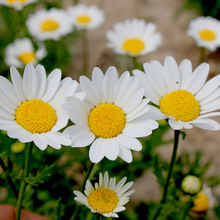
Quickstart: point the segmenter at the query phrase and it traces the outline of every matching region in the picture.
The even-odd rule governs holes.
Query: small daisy
[[[46,53],[45,47],[41,44],[36,52],[35,51],[33,47],[33,45],[30,39],[26,38],[21,38],[23,39],[16,39],[13,43],[8,45],[5,50],[5,61],[8,66],[14,66],[18,68],[22,68],[23,67],[27,64],[29,63],[33,63],[35,65],[37,64],[39,60],[43,59],[46,55],[47,51]]]
[[[156,31],[156,25],[151,22],[146,23],[143,19],[133,19],[131,20],[125,20],[125,21],[121,23],[117,23],[114,25],[112,30],[108,30],[106,34],[107,39],[108,41],[107,46],[115,51],[115,53],[125,55],[129,55],[134,57],[144,55],[153,51],[157,49],[157,47],[161,45],[162,38],[160,34]]]
[[[0,0],[0,4],[7,5],[5,6],[12,7],[17,10],[22,10],[24,6],[25,6],[32,3],[36,2],[36,0]]]
[[[220,45],[220,21],[217,20],[217,19],[210,17],[197,17],[197,18],[191,21],[188,28],[187,34],[193,38],[196,42],[196,43],[199,47],[203,47],[211,51],[213,51],[217,49]]]
[[[116,186],[116,178],[109,178],[108,172],[105,172],[104,177],[103,176],[101,172],[99,175],[99,183],[95,183],[95,187],[92,186],[91,181],[87,180],[85,188],[84,194],[78,191],[74,191],[75,196],[76,194],[75,200],[80,203],[85,205],[94,213],[98,213],[106,217],[113,217],[117,218],[118,214],[117,213],[125,210],[125,209],[124,205],[128,202],[130,198],[128,197],[135,191],[133,190],[126,191],[133,185],[133,182],[129,182],[125,184],[125,183],[127,179],[125,176]]]
[[[79,29],[92,29],[96,28],[102,24],[104,22],[105,18],[103,11],[94,5],[95,6],[87,6],[82,4],[78,4],[78,5],[71,7],[68,10],[70,16],[73,22],[75,27]]]
[[[63,36],[64,36],[73,31],[73,26],[70,18],[65,10],[53,8],[49,10],[42,9],[44,10],[37,11],[35,14],[29,15],[29,16],[26,22],[30,34],[37,38],[39,40],[46,40],[50,39],[54,40],[58,40]]]
[[[192,211],[199,212],[206,212],[210,209],[214,208],[214,207],[216,204],[216,199],[212,192],[211,188],[206,186],[198,193],[196,199],[194,201],[194,205],[191,209]]]
[[[1,93],[0,102],[0,129],[6,130],[9,137],[17,139],[24,144],[33,141],[42,151],[49,145],[56,149],[60,149],[61,145],[70,145],[70,139],[62,133],[58,131],[65,127],[69,118],[63,108],[63,104],[66,97],[74,95],[78,85],[78,83],[69,77],[61,80],[61,71],[58,69],[53,70],[47,78],[44,66],[38,65],[35,69],[32,64],[27,64],[24,71],[23,79],[15,67],[11,67],[10,71],[12,83],[4,77],[0,76],[0,89]]]
[[[100,68],[95,67],[92,74],[92,82],[87,77],[83,76],[80,77],[80,83],[82,91],[87,95],[83,101],[73,97],[68,97],[64,106],[65,109],[69,115],[70,119],[75,125],[68,127],[63,133],[70,135],[72,142],[72,147],[83,147],[91,144],[89,154],[91,162],[98,163],[104,156],[111,160],[115,160],[118,156],[127,162],[131,162],[132,158],[131,149],[138,151],[142,150],[142,145],[135,137],[142,137],[150,135],[154,129],[158,128],[158,124],[155,120],[151,119],[153,111],[151,111],[148,105],[149,99],[143,99],[144,92],[144,88],[140,88],[137,78],[131,76],[127,70],[119,79],[118,73],[115,67],[110,67],[104,76]]]
[[[220,81],[220,75],[217,76],[205,83],[209,72],[209,66],[207,63],[203,63],[197,67],[193,72],[192,69],[192,65],[190,61],[186,59],[182,61],[179,67],[173,57],[167,56],[163,67],[158,61],[153,61],[150,63],[144,63],[144,67],[145,73],[139,70],[133,70],[134,75],[138,77],[141,85],[145,87],[145,96],[149,98],[152,102],[158,106],[158,119],[168,119],[169,124],[173,129],[178,130],[183,128],[190,129],[194,126],[204,129],[211,130],[219,130],[220,126],[217,122],[208,118],[212,116],[219,116],[220,112],[212,112],[220,109],[220,87],[219,89]]]

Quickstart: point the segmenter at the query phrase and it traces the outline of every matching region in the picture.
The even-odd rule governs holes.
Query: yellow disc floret
[[[7,0],[7,3],[8,1],[11,5],[12,4],[16,2],[24,3],[28,0]]]
[[[174,117],[177,120],[184,121],[182,122],[187,122],[192,121],[198,117],[200,112],[200,107],[199,103],[196,99],[191,93],[186,90],[178,90],[167,94],[167,95],[160,100],[160,110],[166,115]]]
[[[77,17],[77,22],[79,23],[86,24],[90,22],[91,20],[91,18],[86,15],[82,15]]]
[[[36,60],[35,53],[33,52],[25,52],[19,55],[19,59],[25,64],[32,63]]]
[[[113,211],[117,206],[119,200],[115,191],[111,190],[107,188],[99,188],[101,189],[94,190],[91,192],[88,198],[88,202],[91,207],[95,210],[101,213],[101,214],[105,213],[109,213]]]
[[[203,40],[208,41],[213,41],[216,37],[216,35],[213,31],[209,30],[205,30],[207,29],[203,30],[200,32],[200,36]]]
[[[209,206],[209,201],[207,197],[207,196],[200,192],[199,194],[198,192],[196,199],[194,201],[194,207],[192,207],[192,210],[198,212],[204,212],[208,210]]]
[[[125,41],[124,42],[122,46],[123,49],[128,52],[134,55],[136,55],[142,51],[145,47],[145,45],[143,41],[139,39],[133,38],[129,39],[128,39]]]
[[[58,25],[57,21],[50,19],[46,20],[41,24],[41,29],[44,31],[49,31],[47,32],[53,31],[59,28],[59,23]]]
[[[19,124],[24,128],[30,132],[33,133],[45,133],[51,130],[54,125],[56,124],[57,118],[56,114],[54,110],[51,105],[42,101],[43,100],[34,99],[30,100],[23,103],[17,108],[15,118],[18,124]]]
[[[125,125],[126,119],[125,120],[125,115],[121,109],[116,105],[108,103],[103,103],[92,109],[89,115],[88,119],[90,130],[98,137],[106,138],[110,138],[115,137],[121,133]]]

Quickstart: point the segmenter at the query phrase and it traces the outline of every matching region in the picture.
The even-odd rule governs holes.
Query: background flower
[[[34,3],[37,1],[35,0],[0,0],[0,4],[1,4],[11,7],[15,8],[17,10],[22,10],[24,6],[25,6],[29,4]]]

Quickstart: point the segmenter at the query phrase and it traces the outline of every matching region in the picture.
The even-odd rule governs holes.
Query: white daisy
[[[206,212],[210,209],[214,208],[217,202],[215,197],[212,192],[212,189],[210,187],[206,186],[197,194],[196,200],[195,198],[194,202],[194,206],[190,209],[193,211],[198,212]]]
[[[87,180],[85,188],[84,194],[78,191],[73,191],[76,196],[74,199],[78,202],[85,205],[94,213],[98,213],[106,217],[113,217],[117,218],[118,217],[117,213],[125,210],[125,209],[124,205],[128,202],[130,198],[128,197],[135,191],[133,190],[126,191],[133,185],[133,182],[129,182],[125,184],[125,183],[127,179],[125,176],[116,186],[116,178],[109,178],[108,172],[105,172],[104,177],[103,176],[101,172],[99,175],[99,183],[95,183],[95,187],[92,186],[91,181]]]
[[[12,7],[17,10],[22,10],[24,6],[25,6],[32,3],[36,2],[36,0],[0,0],[0,4],[7,5],[5,6]]]
[[[39,11],[35,12],[35,14],[29,15],[29,16],[26,22],[29,31],[31,35],[32,35],[39,40],[46,40],[50,39],[54,40],[58,40],[63,36],[73,31],[73,27],[71,19],[66,11],[61,9],[51,8],[53,9],[47,10],[43,9]]]
[[[220,126],[217,122],[208,118],[212,116],[219,116],[220,112],[212,112],[220,109],[220,87],[219,89],[220,81],[220,75],[217,76],[205,83],[209,72],[209,66],[207,63],[203,63],[197,67],[193,72],[192,69],[192,65],[190,61],[186,59],[182,61],[179,67],[173,57],[167,56],[163,67],[158,61],[153,61],[150,63],[144,63],[144,67],[145,73],[139,70],[133,70],[134,75],[138,77],[141,85],[145,87],[145,96],[149,98],[152,102],[158,106],[158,119],[168,119],[169,124],[173,129],[178,130],[183,128],[188,129],[192,128],[194,126],[204,129],[211,130],[219,130]]]
[[[42,44],[39,45],[39,49],[35,52],[33,45],[30,39],[26,38],[21,38],[23,39],[16,39],[13,43],[8,45],[5,50],[5,61],[8,66],[14,66],[18,68],[24,67],[26,64],[31,63],[36,64],[47,55],[46,54],[45,46]]]
[[[15,67],[11,67],[10,71],[12,83],[4,77],[0,76],[0,89],[1,93],[0,102],[0,129],[6,130],[9,137],[17,139],[21,142],[25,143],[33,141],[42,151],[49,145],[54,148],[57,149],[61,148],[61,145],[70,145],[71,141],[67,136],[59,132],[59,130],[65,127],[68,121],[68,116],[63,108],[63,104],[66,97],[74,95],[78,85],[78,83],[69,77],[61,80],[61,71],[58,69],[53,70],[47,78],[44,66],[38,64],[36,68],[31,64],[27,64],[24,70],[23,79]]]
[[[187,29],[187,34],[193,38],[196,42],[196,43],[199,47],[203,47],[211,51],[213,51],[217,49],[220,45],[220,21],[214,18],[210,17],[197,17],[196,19],[192,20],[189,24],[188,31]]]
[[[148,105],[149,99],[143,99],[144,92],[144,88],[140,88],[137,78],[131,76],[127,70],[119,79],[118,73],[115,67],[110,67],[104,76],[100,68],[95,67],[92,74],[92,82],[87,77],[83,76],[80,77],[80,84],[83,92],[87,95],[83,101],[73,97],[68,97],[64,106],[65,110],[68,112],[70,119],[75,125],[68,127],[63,133],[70,135],[72,142],[71,147],[83,147],[91,144],[89,154],[91,162],[98,163],[105,156],[111,160],[115,160],[118,156],[127,162],[131,162],[132,158],[131,149],[138,151],[142,150],[142,145],[135,137],[142,137],[150,135],[154,129],[158,128],[158,124],[155,120],[151,120],[152,114]]]
[[[126,54],[132,56],[137,56],[144,55],[153,51],[157,49],[157,47],[161,45],[162,38],[160,34],[156,31],[156,25],[151,22],[146,23],[145,20],[141,19],[134,19],[130,20],[125,20],[124,22],[118,23],[114,25],[112,30],[108,30],[106,34],[107,39],[108,41],[107,46],[115,51],[115,53],[124,55]]]
[[[78,5],[70,7],[68,10],[70,16],[74,24],[74,26],[78,28],[79,29],[92,29],[96,28],[102,24],[104,22],[105,18],[103,11],[94,5],[92,6],[87,6],[82,4],[78,4]]]

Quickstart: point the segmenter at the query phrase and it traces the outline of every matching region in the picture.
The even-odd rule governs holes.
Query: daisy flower
[[[89,153],[90,159],[93,163],[98,163],[104,156],[111,160],[115,160],[118,156],[127,162],[131,162],[132,158],[131,149],[138,151],[142,150],[142,145],[135,137],[142,137],[150,135],[154,129],[158,128],[158,124],[155,120],[151,119],[153,112],[148,105],[149,99],[143,99],[144,92],[144,88],[140,88],[137,78],[131,77],[128,71],[122,74],[120,78],[118,77],[118,73],[115,67],[110,67],[104,76],[99,67],[94,67],[92,75],[92,82],[87,77],[83,76],[80,77],[80,83],[82,91],[87,95],[83,101],[73,97],[68,97],[64,106],[65,109],[69,115],[70,119],[75,125],[69,127],[63,132],[68,135],[69,135],[72,141],[71,147],[83,147],[91,144]]]
[[[96,28],[102,24],[104,22],[105,18],[103,11],[94,5],[92,6],[87,6],[82,4],[78,4],[78,5],[70,7],[68,10],[68,12],[73,22],[75,27],[79,29],[92,29]]]
[[[0,0],[0,4],[7,5],[5,6],[12,7],[17,10],[22,10],[24,6],[25,6],[32,3],[36,2],[36,0]]]
[[[39,11],[35,12],[35,14],[29,15],[29,16],[26,22],[29,31],[31,35],[32,35],[36,38],[41,41],[50,39],[54,40],[58,40],[63,36],[73,31],[73,26],[70,18],[66,12],[64,10],[60,9],[53,8],[49,10],[47,10],[43,9]]]
[[[5,50],[5,61],[8,66],[14,66],[18,68],[22,68],[23,67],[27,64],[30,63],[37,64],[39,60],[43,59],[46,55],[47,51],[46,53],[45,47],[41,44],[40,43],[39,49],[35,52],[33,45],[30,39],[26,38],[21,38],[23,39],[16,39],[13,43],[8,45]]]
[[[193,38],[196,42],[196,43],[199,47],[203,47],[211,51],[213,51],[217,49],[220,45],[220,23],[217,19],[210,17],[197,17],[196,19],[192,20],[189,24],[188,31],[187,29],[187,34]]]
[[[85,188],[84,194],[78,191],[73,191],[76,196],[74,199],[78,202],[85,205],[94,213],[98,213],[106,217],[113,217],[117,218],[118,214],[117,213],[125,210],[124,204],[125,205],[129,200],[129,196],[135,191],[133,190],[128,190],[133,184],[133,182],[129,182],[125,184],[125,183],[127,179],[125,176],[116,186],[116,178],[109,178],[108,172],[105,172],[104,177],[103,176],[101,172],[99,175],[99,183],[95,183],[95,187],[92,186],[91,181],[87,180]]]
[[[46,149],[47,144],[56,149],[60,149],[61,145],[70,145],[70,139],[62,133],[58,131],[65,127],[69,118],[63,108],[63,104],[66,97],[74,95],[78,85],[78,83],[69,77],[61,80],[61,71],[58,69],[53,70],[47,78],[44,66],[38,64],[36,68],[31,64],[27,64],[24,71],[23,79],[15,67],[11,67],[10,72],[12,83],[4,77],[0,76],[0,89],[1,93],[0,102],[0,129],[6,130],[9,137],[16,139],[23,143],[34,142],[36,146],[42,150]]]
[[[116,23],[113,27],[113,29],[106,32],[106,37],[108,41],[107,46],[115,51],[116,54],[127,55],[129,55],[133,57],[144,55],[151,52],[156,50],[159,45],[160,47],[162,39],[161,35],[157,32],[156,31],[156,25],[151,22],[146,23],[143,19],[133,19],[131,20],[124,20],[126,21],[120,23]]]
[[[209,66],[206,62],[201,64],[192,72],[192,65],[190,61],[186,59],[182,61],[179,67],[173,57],[169,56],[165,58],[164,66],[157,61],[153,61],[150,63],[144,63],[144,67],[145,73],[139,70],[133,70],[134,75],[138,77],[141,85],[145,87],[145,96],[149,98],[152,102],[158,106],[158,119],[168,119],[168,123],[173,129],[178,130],[183,128],[190,129],[194,126],[204,129],[211,130],[220,130],[220,124],[208,117],[213,116],[219,116],[220,112],[212,112],[220,109],[219,101],[220,99],[219,87],[220,83],[220,74],[207,82],[206,81],[209,71]]]

